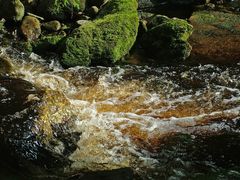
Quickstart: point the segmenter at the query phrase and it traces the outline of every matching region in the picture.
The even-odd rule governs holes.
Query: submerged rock
[[[216,63],[225,64],[236,63],[240,61],[240,53],[239,49],[240,45],[240,15],[236,14],[216,11],[197,11],[199,12],[194,12],[190,19],[190,21],[194,28],[194,32],[190,39],[190,43],[193,48],[191,56],[191,60],[198,63]]]
[[[38,14],[46,18],[47,19],[51,19],[56,20],[54,19],[61,20],[66,20],[70,18],[72,18],[73,14],[78,12],[79,11],[83,11],[85,8],[85,0],[39,0],[38,4],[37,9]]]
[[[148,31],[143,35],[141,39],[141,43],[143,47],[146,51],[148,56],[154,58],[156,63],[160,64],[165,63],[175,63],[179,61],[185,60],[190,54],[191,50],[191,46],[187,41],[192,32],[192,27],[187,21],[180,19],[175,18],[171,19],[165,16],[157,15],[152,18],[148,24]]]
[[[20,0],[0,0],[0,17],[7,19],[5,20],[21,21],[24,15],[25,11],[24,5],[22,4]]]
[[[22,22],[21,27],[21,31],[22,33],[28,41],[31,41],[36,39],[40,36],[41,32],[41,26],[40,21],[36,18],[32,16],[25,16]]]
[[[133,45],[136,39],[138,27],[137,3],[136,0],[114,0],[109,2],[104,6],[96,20],[92,22],[87,23],[74,30],[73,33],[62,42],[61,47],[63,53],[62,56],[62,63],[67,66],[72,66],[83,65],[87,66],[91,64],[102,64],[109,65],[119,60],[128,53],[130,49]]]

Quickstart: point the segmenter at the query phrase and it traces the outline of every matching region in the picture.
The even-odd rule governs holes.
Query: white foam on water
[[[71,105],[70,113],[73,113],[74,121],[73,131],[82,132],[81,137],[78,143],[78,147],[74,153],[69,156],[69,159],[73,161],[71,168],[78,169],[104,170],[131,166],[139,173],[141,168],[153,168],[158,163],[157,159],[151,158],[151,149],[159,145],[155,143],[167,134],[174,133],[185,133],[189,134],[194,133],[216,132],[230,127],[223,122],[230,120],[234,120],[240,116],[240,103],[239,78],[231,74],[229,69],[222,70],[212,65],[208,65],[190,68],[187,70],[173,70],[166,68],[153,69],[146,67],[141,67],[131,66],[110,68],[98,67],[92,68],[78,67],[65,70],[55,67],[52,62],[48,67],[42,64],[42,60],[38,61],[39,57],[31,55],[34,62],[30,63],[22,61],[13,61],[16,65],[15,76],[29,81],[38,87],[43,89],[50,89],[54,91],[60,91],[64,93]],[[192,84],[198,86],[192,88]]]

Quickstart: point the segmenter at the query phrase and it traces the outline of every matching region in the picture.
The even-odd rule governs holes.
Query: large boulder
[[[148,56],[155,59],[155,63],[159,64],[168,63],[175,63],[179,61],[185,60],[190,54],[191,50],[191,46],[187,41],[192,32],[192,26],[186,21],[181,19],[175,18],[169,18],[165,16],[160,15],[156,15],[149,21],[148,26],[148,31],[142,36],[141,41],[142,46],[145,50]]]
[[[227,64],[236,63],[240,61],[240,53],[239,49],[240,45],[240,15],[236,14],[216,11],[197,11],[199,12],[194,12],[190,19],[190,21],[194,28],[194,32],[190,39],[190,43],[193,48],[191,55],[191,60],[192,60],[198,63],[214,63]]]
[[[138,28],[138,23],[137,4],[136,0],[112,0],[105,5],[99,14],[96,20],[84,24],[80,27],[74,30],[72,34],[63,41],[61,45],[62,57],[62,63],[67,66],[72,66],[83,65],[87,66],[91,64],[97,65],[95,64],[108,65],[114,63],[121,59],[123,56],[127,54],[133,45],[136,39]]]
[[[20,0],[0,0],[0,19],[1,17],[7,20],[20,21],[21,21],[24,15],[25,11],[24,5],[22,4]]]
[[[85,1],[87,0],[39,0],[37,7],[37,11],[38,15],[42,16],[47,19],[51,19],[56,20],[54,19],[61,20],[65,20],[71,18],[72,18],[73,14],[84,10],[85,8]]]

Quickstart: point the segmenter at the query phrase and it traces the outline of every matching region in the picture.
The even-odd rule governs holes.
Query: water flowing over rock
[[[168,172],[175,177],[178,177],[180,172],[184,172],[184,177],[201,177],[201,173],[215,173],[223,169],[230,173],[232,166],[222,166],[217,155],[212,158],[208,156],[212,154],[210,145],[214,142],[221,147],[221,139],[226,140],[228,136],[238,141],[238,131],[240,112],[240,91],[239,66],[231,67],[218,67],[211,65],[192,67],[187,66],[154,68],[133,66],[115,67],[111,68],[103,67],[78,67],[64,70],[53,63],[48,64],[33,54],[29,57],[12,49],[4,49],[2,54],[9,60],[13,67],[6,77],[1,77],[0,82],[1,89],[0,104],[1,109],[6,108],[0,113],[1,133],[1,150],[8,154],[15,161],[31,172],[31,176],[54,177],[65,178],[77,175],[81,176],[87,173],[85,177],[92,177],[88,173],[98,171],[108,172],[115,169],[117,173],[122,171],[117,169],[125,169],[127,173],[126,177],[140,176],[145,179],[162,178]],[[168,158],[175,157],[173,153],[178,153],[179,160]],[[235,162],[233,157],[226,154],[226,158]],[[191,154],[187,153],[192,147],[197,147]],[[239,149],[239,147],[229,142],[230,147],[235,148]],[[202,152],[204,141],[207,151]],[[209,169],[210,164],[215,170]],[[134,176],[129,170],[133,170]],[[225,137],[226,132],[230,135]],[[203,153],[200,157],[199,151]]]

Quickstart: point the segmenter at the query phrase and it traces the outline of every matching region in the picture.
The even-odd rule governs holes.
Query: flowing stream
[[[209,177],[213,179],[236,179],[240,177],[240,160],[237,156],[240,151],[240,138],[239,129],[240,107],[240,65],[229,67],[219,67],[212,65],[208,65],[191,67],[187,66],[167,67],[130,66],[104,67],[79,67],[64,69],[53,60],[46,61],[32,53],[29,57],[10,48],[1,48],[1,56],[9,60],[12,69],[8,76],[25,80],[31,83],[39,89],[50,93],[45,96],[47,102],[54,99],[53,103],[49,102],[46,117],[53,121],[58,121],[58,117],[64,117],[66,122],[71,122],[71,131],[80,133],[76,148],[67,158],[73,162],[69,169],[76,171],[99,171],[123,168],[132,168],[135,179],[181,179]],[[61,152],[64,147],[61,143],[55,146],[55,152]],[[59,109],[59,103],[63,103],[63,107]],[[28,97],[32,99],[37,98],[33,95]]]

